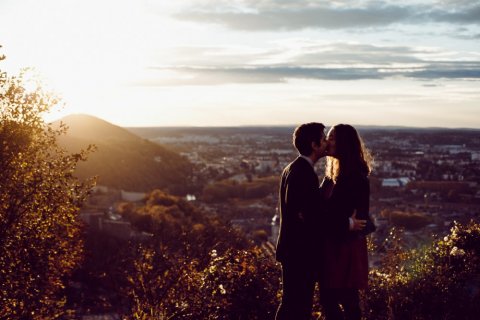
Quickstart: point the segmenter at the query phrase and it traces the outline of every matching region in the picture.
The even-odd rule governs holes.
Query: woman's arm
[[[356,215],[357,219],[361,219],[367,221],[365,228],[360,232],[366,235],[376,230],[376,227],[373,222],[370,216],[369,212],[370,186],[368,177],[363,177],[358,180],[358,184],[356,190],[357,190],[355,200],[355,209],[357,213]]]
[[[369,179],[366,177],[362,177],[356,180],[356,185],[354,190],[356,190],[354,200],[354,208],[357,212],[357,219],[367,219],[369,216],[369,206],[370,190]]]

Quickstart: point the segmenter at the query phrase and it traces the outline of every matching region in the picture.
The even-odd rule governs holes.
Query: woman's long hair
[[[364,145],[363,141],[355,128],[350,125],[344,124],[339,124],[333,127],[335,135],[335,142],[336,150],[335,157],[329,155],[327,158],[325,173],[326,176],[336,182],[339,177],[357,173],[365,175],[369,175],[372,169],[373,163],[373,159],[368,150]]]

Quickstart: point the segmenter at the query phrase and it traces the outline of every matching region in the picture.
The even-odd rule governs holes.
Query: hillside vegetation
[[[183,193],[188,192],[189,180],[192,170],[192,166],[186,159],[162,146],[141,138],[131,133],[127,130],[92,116],[84,115],[71,115],[60,120],[67,125],[69,129],[66,135],[60,137],[59,143],[71,152],[75,152],[91,144],[95,145],[97,149],[86,162],[79,164],[75,174],[80,178],[98,176],[98,184],[130,191],[146,191],[158,188],[162,188],[174,193]]]
[[[119,312],[128,319],[273,319],[281,293],[280,266],[276,263],[268,246],[255,246],[240,233],[234,231],[221,219],[201,210],[179,198],[159,190],[150,193],[142,203],[121,203],[117,211],[139,231],[148,232],[152,236],[140,242],[120,240],[99,234],[87,241],[87,256],[99,258],[86,261],[83,267],[83,276],[88,275],[91,291],[84,297],[97,297],[89,302],[92,309]],[[362,294],[362,305],[366,319],[476,319],[480,309],[480,262],[480,224],[473,222],[465,225],[455,224],[447,236],[437,238],[430,244],[415,250],[406,249],[401,229],[392,229],[386,239],[375,247],[371,244],[370,251],[381,257],[380,265],[370,271],[370,288]],[[313,316],[319,319],[324,318],[316,296]]]
[[[102,233],[91,233],[86,242],[86,259],[76,275],[76,281],[81,283],[83,293],[74,295],[69,301],[69,308],[76,309],[80,307],[93,313],[114,312],[127,319],[272,319],[276,310],[280,277],[280,272],[269,249],[255,246],[240,232],[232,229],[226,221],[201,210],[182,199],[159,190],[154,190],[148,194],[142,203],[120,203],[116,211],[137,230],[144,235],[142,240],[127,240],[111,237]]]

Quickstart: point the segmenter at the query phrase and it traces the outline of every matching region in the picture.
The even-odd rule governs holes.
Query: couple
[[[312,302],[315,283],[319,283],[321,304],[327,320],[348,319],[361,319],[361,311],[359,303],[359,289],[366,289],[368,277],[368,266],[367,247],[365,235],[373,231],[375,227],[369,217],[369,189],[370,157],[357,132],[352,126],[343,124],[336,125],[325,135],[325,126],[320,123],[307,123],[296,128],[293,135],[293,143],[300,155],[284,169],[281,179],[280,192],[280,232],[277,244],[276,258],[282,265],[283,294],[281,303],[277,311],[276,320],[295,320],[310,319],[312,310]],[[328,156],[325,171],[325,178],[320,187],[314,164],[323,156]]]

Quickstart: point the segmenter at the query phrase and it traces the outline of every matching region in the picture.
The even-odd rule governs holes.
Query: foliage
[[[222,202],[232,198],[253,199],[257,199],[265,197],[277,191],[278,185],[278,177],[274,177],[270,176],[270,177],[259,178],[252,181],[239,183],[231,180],[224,180],[212,183],[204,188],[203,193],[203,199],[208,202]]]
[[[183,199],[172,195],[160,190],[155,190],[146,196],[144,205],[124,211],[123,215],[138,231],[153,234],[151,241],[157,245],[166,247],[172,252],[192,258],[200,259],[205,264],[209,254],[212,249],[223,250],[230,248],[237,248],[241,249],[246,248],[249,244],[244,235],[233,230],[227,222],[217,217],[207,213],[193,206]]]
[[[254,246],[239,234],[230,229],[227,223],[178,198],[156,189],[148,195],[142,204],[123,203],[119,205],[119,212],[136,226],[139,231],[148,231],[153,235],[147,239],[118,243],[119,248],[105,246],[105,238],[96,241],[103,263],[91,267],[98,273],[93,283],[103,283],[106,292],[112,293],[109,298],[102,294],[100,301],[107,302],[107,310],[116,310],[129,319],[272,319],[280,299],[280,269],[273,257],[273,250],[265,246]],[[381,265],[370,272],[370,287],[361,297],[366,319],[472,319],[480,311],[474,301],[479,300],[480,286],[480,224],[472,222],[468,225],[455,225],[447,237],[435,240],[432,244],[421,249],[407,250],[402,230],[393,228],[387,238],[376,248],[369,247],[382,257]],[[317,296],[315,300],[314,314],[321,319],[322,315]]]
[[[473,221],[466,225],[455,224],[448,236],[438,239],[430,246],[421,250],[403,250],[398,232],[392,232],[386,243],[388,243],[387,254],[382,267],[372,270],[370,276],[371,281],[370,288],[365,294],[365,307],[368,319],[477,319],[480,311],[480,258],[480,224]]]
[[[82,306],[86,313],[121,311],[127,318],[146,319],[161,319],[165,318],[186,319],[199,319],[197,314],[218,308],[218,301],[213,298],[213,292],[221,284],[230,288],[232,310],[238,310],[237,300],[243,290],[249,290],[249,300],[253,291],[260,295],[258,306],[271,313],[276,306],[272,301],[276,296],[279,278],[278,270],[270,250],[256,248],[239,232],[232,229],[227,222],[194,206],[180,198],[159,190],[154,190],[145,197],[142,204],[120,203],[117,210],[136,230],[137,236],[128,241],[110,238],[98,233],[91,233],[86,242],[86,259],[82,268],[76,275],[75,280],[83,284],[84,297],[75,296],[71,302],[71,307]],[[211,273],[218,266],[222,273],[216,272],[214,277]]]
[[[80,262],[82,253],[81,228],[76,218],[79,207],[87,195],[93,181],[80,182],[72,174],[78,162],[85,159],[88,150],[75,154],[69,154],[57,145],[57,138],[66,132],[65,125],[55,130],[41,119],[43,114],[59,104],[59,99],[53,94],[44,90],[36,80],[27,80],[29,71],[25,70],[15,77],[11,77],[4,72],[0,72],[0,225],[0,318],[17,319],[55,319],[65,313],[65,286],[72,271]],[[31,84],[36,88],[26,90]]]
[[[259,247],[255,247],[248,250],[229,249],[221,255],[215,250],[210,251],[210,261],[204,268],[200,268],[196,260],[183,259],[175,261],[169,260],[167,256],[151,250],[144,250],[141,260],[136,263],[136,278],[130,278],[133,286],[132,290],[135,303],[131,313],[134,319],[266,319],[273,318],[278,303],[277,292],[279,285],[279,273],[271,254]],[[161,269],[155,266],[164,266]]]
[[[408,212],[396,211],[384,210],[381,214],[385,217],[389,219],[389,220],[394,226],[408,230],[416,230],[420,229],[433,222],[433,218],[423,213],[415,212]]]

